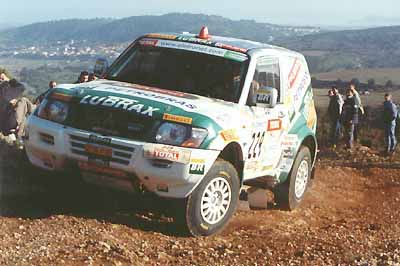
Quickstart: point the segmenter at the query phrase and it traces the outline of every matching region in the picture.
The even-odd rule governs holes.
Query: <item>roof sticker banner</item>
[[[138,42],[142,45],[167,48],[185,50],[187,51],[198,52],[215,56],[223,57],[229,59],[240,62],[242,62],[248,59],[246,55],[238,52],[230,51],[223,49],[215,47],[211,47],[203,45],[193,44],[194,43],[179,42],[167,40],[143,39]]]

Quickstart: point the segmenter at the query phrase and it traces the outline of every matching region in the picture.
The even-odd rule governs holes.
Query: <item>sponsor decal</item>
[[[257,104],[263,104],[267,105],[271,104],[271,92],[267,90],[260,89],[256,91],[256,100]]]
[[[112,148],[104,147],[91,144],[85,144],[84,148],[87,153],[90,154],[103,157],[107,157],[111,158],[113,153]]]
[[[70,95],[68,95],[60,93],[59,93],[56,92],[51,95],[51,99],[63,101],[68,102],[72,99],[72,96]]]
[[[234,46],[221,43],[216,43],[215,46],[221,48],[230,50],[242,53],[246,53],[247,51],[248,50],[244,48],[236,47]]]
[[[98,106],[102,106],[109,107],[117,109],[122,109],[130,112],[134,112],[151,117],[152,117],[154,112],[159,111],[159,109],[151,106],[146,106],[140,103],[139,101],[120,97],[112,96],[101,97],[99,96],[87,95],[81,99],[80,104],[86,104]]]
[[[247,49],[234,46],[221,43],[214,42],[209,40],[192,37],[178,36],[175,40],[193,43],[195,44],[199,44],[212,46],[224,49],[231,50],[236,52],[245,53],[247,52]]]
[[[206,39],[201,39],[193,37],[182,36],[178,36],[176,39],[177,41],[188,42],[195,44],[199,44],[206,45],[215,46],[216,43]]]
[[[268,166],[263,166],[262,171],[269,171],[273,169],[273,166],[271,165],[266,165]]]
[[[163,119],[169,121],[178,122],[176,123],[192,124],[192,118],[188,117],[175,115],[166,113],[163,115]]]
[[[158,40],[150,39],[143,39],[139,41],[139,44],[143,46],[156,46],[158,42]]]
[[[290,146],[288,147],[295,146],[296,146],[298,141],[298,139],[297,135],[291,134],[287,135],[283,138],[283,139],[281,143],[281,146],[285,147]]]
[[[173,96],[179,97],[183,97],[188,96],[188,94],[181,92],[175,91],[171,91],[157,88],[144,86],[142,85],[136,84],[132,87],[139,89],[148,91],[153,92],[170,95]]]
[[[236,52],[232,51],[227,51],[224,56],[225,58],[240,62],[242,62],[246,60],[247,60],[247,56],[241,53]]]
[[[295,150],[297,147],[298,139],[297,135],[286,135],[283,139],[281,143],[282,153],[283,158],[288,159],[292,159],[294,158],[296,154],[296,150]]]
[[[101,84],[110,85],[115,85],[127,88],[138,89],[147,91],[152,92],[178,97],[190,99],[198,99],[198,97],[197,96],[182,92],[177,91],[169,90],[153,87],[146,86],[137,84],[126,83],[120,82],[104,82]]]
[[[282,129],[282,120],[280,119],[270,119],[272,120],[268,120],[267,131],[277,131]]]
[[[287,148],[283,149],[283,158],[294,158],[295,154],[295,152],[294,147],[285,147]]]
[[[258,158],[261,156],[262,152],[262,148],[265,136],[265,132],[261,131],[257,132],[254,132],[252,135],[252,141],[250,145],[248,150],[248,154],[247,158],[249,159],[253,159]]]
[[[258,167],[259,166],[258,161],[250,161],[252,162],[247,162],[246,164],[245,171],[249,172],[253,172],[257,171]]]
[[[153,157],[163,159],[174,161],[179,161],[180,153],[177,151],[168,151],[161,149],[155,149],[153,153]]]
[[[309,84],[310,82],[310,77],[309,73],[305,72],[299,86],[295,93],[294,98],[294,99],[296,103],[301,100],[302,97],[306,88],[306,84]]]
[[[195,52],[198,52],[216,56],[228,58],[233,60],[242,62],[247,60],[247,55],[233,51],[228,50],[216,47],[214,47],[214,43],[207,40],[198,39],[196,38],[179,37],[175,40],[179,41],[166,40],[160,39],[161,40],[147,39],[143,39],[139,41],[140,44],[146,46],[153,46],[173,49],[177,49]]]
[[[205,171],[205,160],[203,159],[191,159],[190,163],[189,172],[190,174],[199,175],[204,175]]]
[[[230,130],[225,130],[220,132],[220,134],[224,140],[225,142],[229,142],[239,140],[239,138],[237,134],[236,129],[228,129]]]
[[[144,156],[147,158],[165,160],[182,163],[189,163],[191,154],[190,150],[187,150],[171,146],[156,144],[145,144],[144,147]]]
[[[177,106],[186,108],[192,110],[198,108],[193,104],[188,102],[183,99],[176,98],[169,96],[155,93],[132,88],[120,87],[100,87],[93,90],[96,91],[110,93],[116,93],[125,94],[131,96],[143,98],[147,99],[152,100],[160,101],[169,104],[173,104]]]
[[[177,36],[176,35],[168,34],[147,34],[146,37],[153,38],[168,39],[173,40],[177,38]]]
[[[288,79],[289,83],[289,88],[292,89],[296,81],[301,68],[301,64],[300,60],[296,58],[291,69],[289,73]]]

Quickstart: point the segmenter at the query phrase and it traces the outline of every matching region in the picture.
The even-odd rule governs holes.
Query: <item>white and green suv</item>
[[[186,229],[193,235],[210,235],[222,229],[231,217],[237,204],[242,184],[258,187],[274,189],[276,202],[287,209],[293,209],[301,202],[311,179],[317,150],[316,133],[316,115],[309,71],[304,57],[298,53],[270,45],[238,39],[210,36],[204,28],[200,34],[148,34],[134,41],[108,69],[101,79],[89,83],[60,85],[44,100],[34,115],[29,118],[26,151],[32,164],[48,170],[61,170],[71,167],[77,167],[86,181],[130,191],[141,189],[154,193],[160,197],[179,199]]]

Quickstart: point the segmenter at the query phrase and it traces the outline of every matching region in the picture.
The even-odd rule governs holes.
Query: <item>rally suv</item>
[[[222,229],[231,217],[237,204],[242,184],[271,189],[275,192],[275,199],[284,209],[294,209],[302,200],[310,182],[317,149],[315,134],[316,118],[310,74],[304,57],[298,53],[266,44],[250,41],[209,35],[205,27],[199,34],[148,34],[135,40],[103,74],[101,79],[89,83],[61,85],[49,94],[29,120],[26,147],[27,155],[33,165],[49,170],[61,170],[71,167],[77,167],[86,181],[128,191],[145,190],[161,197],[178,199],[184,205],[178,210],[182,215],[185,227],[191,235],[210,235]],[[95,69],[106,69],[102,60]]]

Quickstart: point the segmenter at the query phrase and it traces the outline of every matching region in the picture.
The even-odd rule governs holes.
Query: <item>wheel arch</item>
[[[243,174],[244,162],[242,148],[240,144],[236,142],[232,142],[227,145],[223,149],[218,157],[219,158],[229,162],[234,166],[238,174],[240,180],[239,180],[241,185],[243,181]]]
[[[315,176],[315,164],[318,150],[318,146],[316,138],[313,135],[309,135],[305,137],[302,142],[301,145],[308,147],[310,150],[312,162],[311,180],[314,180]]]
[[[307,135],[303,140],[301,144],[301,146],[305,146],[309,148],[311,153],[313,165],[314,165],[316,159],[317,151],[317,142],[314,136],[310,135]]]

